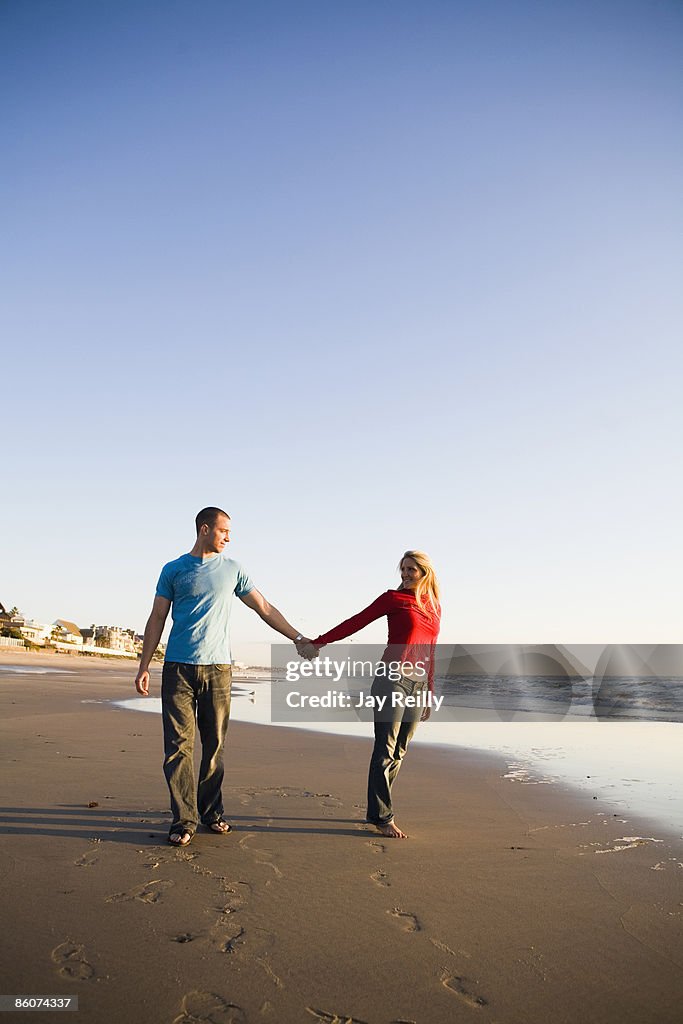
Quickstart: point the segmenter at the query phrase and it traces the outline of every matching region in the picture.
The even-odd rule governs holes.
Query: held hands
[[[318,649],[309,638],[302,637],[295,645],[298,653],[301,657],[307,660],[312,660],[318,656]]]

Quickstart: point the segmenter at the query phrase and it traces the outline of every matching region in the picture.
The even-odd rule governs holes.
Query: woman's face
[[[414,589],[424,573],[412,558],[408,557],[401,560],[400,570],[403,589]]]

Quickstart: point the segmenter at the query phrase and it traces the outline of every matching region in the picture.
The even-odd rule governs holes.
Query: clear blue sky
[[[683,6],[675,0],[279,3],[24,0],[0,6],[0,104],[2,111],[2,385],[3,467],[0,476],[0,600],[38,618],[143,626],[161,564],[192,546],[194,513],[206,503],[227,507],[235,525],[231,552],[296,626],[315,635],[396,584],[395,564],[407,546],[430,551],[444,583],[443,640],[466,642],[681,642],[681,330]],[[235,619],[234,646],[275,637],[241,606]]]

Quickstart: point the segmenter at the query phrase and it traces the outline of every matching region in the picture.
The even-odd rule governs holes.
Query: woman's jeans
[[[164,773],[169,788],[173,819],[171,833],[181,828],[191,833],[195,831],[199,820],[209,825],[223,816],[221,789],[224,775],[223,748],[229,719],[231,688],[231,664],[201,665],[166,662],[163,667],[161,696],[164,743]],[[202,745],[202,756],[198,782],[196,790],[193,757],[196,719]]]
[[[404,696],[414,696],[423,689],[424,683],[403,677],[398,681],[390,681],[385,677],[375,676],[371,691],[372,696],[386,695],[387,699],[383,709],[374,711],[374,724],[375,742],[369,769],[368,786],[367,821],[376,825],[388,825],[393,819],[391,791],[410,740],[414,734],[422,714],[422,708],[398,706],[392,709],[392,692],[400,693]]]

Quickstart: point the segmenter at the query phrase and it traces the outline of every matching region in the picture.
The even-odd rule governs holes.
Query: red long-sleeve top
[[[319,647],[339,641],[355,633],[370,623],[386,615],[388,622],[388,645],[381,660],[385,662],[396,661],[407,662],[428,661],[428,675],[429,689],[433,690],[434,650],[440,627],[440,610],[433,612],[431,608],[421,609],[412,590],[387,590],[365,609],[313,640],[314,646]]]

